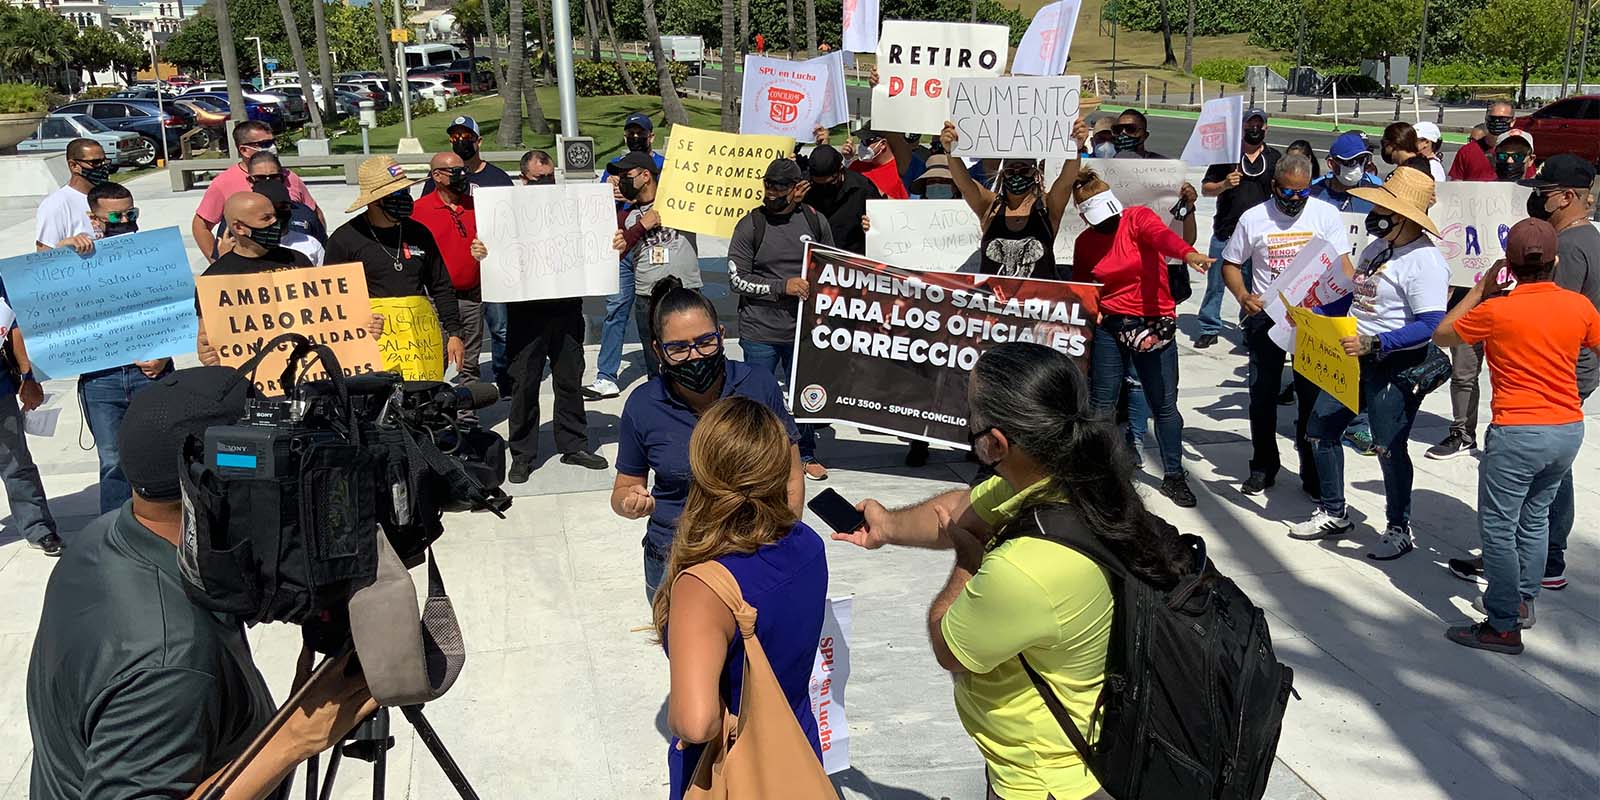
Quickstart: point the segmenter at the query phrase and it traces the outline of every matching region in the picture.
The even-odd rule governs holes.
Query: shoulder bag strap
[[[706,561],[684,570],[675,580],[673,585],[685,575],[692,575],[707,585],[733,614],[742,638],[749,639],[754,637],[757,610],[746,602],[736,580],[726,567],[715,561]]]

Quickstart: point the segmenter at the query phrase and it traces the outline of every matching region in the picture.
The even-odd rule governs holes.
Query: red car
[[[1513,127],[1531,132],[1534,140],[1536,155],[1541,161],[1562,153],[1573,153],[1593,162],[1600,163],[1600,94],[1571,97],[1556,101],[1514,121]]]

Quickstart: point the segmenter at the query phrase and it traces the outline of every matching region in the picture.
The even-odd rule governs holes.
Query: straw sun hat
[[[359,197],[346,209],[346,213],[352,213],[390,194],[410,187],[420,181],[408,177],[403,167],[390,156],[378,155],[364,160],[359,166],[358,171]]]
[[[1435,183],[1431,175],[1412,168],[1403,166],[1396,168],[1380,187],[1362,187],[1350,189],[1349,194],[1371,202],[1376,206],[1391,211],[1416,223],[1437,238],[1441,235],[1437,226],[1426,213],[1436,201]]]

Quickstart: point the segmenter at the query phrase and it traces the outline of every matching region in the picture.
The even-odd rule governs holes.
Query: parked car
[[[375,71],[350,71],[339,73],[336,77],[336,82],[341,83],[345,83],[352,82],[363,79],[373,79],[382,78],[381,74]]]
[[[167,85],[179,89],[191,86],[195,83],[194,79],[187,75],[183,74],[177,74],[166,78]]]
[[[249,120],[267,123],[274,133],[281,133],[288,127],[276,103],[264,103],[251,99],[254,95],[252,93],[245,96],[246,116]],[[190,98],[204,98],[221,105],[225,113],[231,113],[231,106],[226,93],[184,94],[179,100]]]
[[[387,81],[382,78],[361,78],[347,83],[366,87],[373,91],[383,93],[391,104],[399,104],[401,100],[398,94],[391,91]],[[412,86],[410,101],[414,103],[420,101],[421,97],[417,91],[417,87]]]
[[[1533,135],[1536,155],[1541,160],[1562,153],[1573,153],[1600,165],[1600,94],[1570,97],[1553,102],[1513,122],[1513,127],[1527,131]]]
[[[310,120],[309,108],[304,98],[296,94],[290,94],[277,88],[268,88],[258,93],[272,99],[280,108],[286,122],[290,125],[300,125]]]
[[[336,83],[334,89],[338,92],[357,95],[361,100],[370,100],[374,105],[374,109],[380,111],[388,107],[390,102],[386,91],[360,83]]]
[[[282,80],[275,81],[266,88],[267,92],[284,94],[294,97],[303,97],[303,90],[298,80]],[[313,95],[318,103],[322,102],[324,95],[324,88],[318,83],[312,83]]]
[[[102,145],[108,159],[117,166],[147,167],[154,163],[159,154],[147,139],[138,134],[114,130],[83,114],[53,114],[44,118],[32,135],[17,145],[18,152],[51,152],[64,151],[72,140],[79,138],[93,139]]]
[[[113,93],[110,97],[115,98],[140,99],[172,101],[177,97],[176,93],[160,89],[153,86],[137,86]]]
[[[111,129],[139,134],[147,139],[156,153],[162,152],[161,138],[165,136],[168,152],[175,153],[180,151],[180,138],[195,124],[192,112],[171,102],[163,103],[154,100],[107,98],[68,103],[54,110],[58,114],[83,114],[91,117]]]
[[[456,97],[458,93],[445,78],[428,75],[420,75],[408,78],[408,84],[410,88],[418,93],[421,99],[435,101],[440,109],[444,109],[449,98]]]
[[[463,95],[490,91],[492,84],[492,79],[486,73],[463,70],[434,70],[428,72],[413,74],[408,77],[415,79],[439,78],[445,81],[447,85],[459,94]]]
[[[226,128],[230,115],[230,107],[226,101],[203,95],[192,95],[173,101],[178,105],[188,109],[195,114],[196,126],[204,131],[205,136],[191,135],[190,142],[193,150],[198,151],[223,143],[226,139]]]
[[[367,95],[335,90],[335,110],[340,117],[354,117],[358,115],[360,110],[360,104],[369,100]]]

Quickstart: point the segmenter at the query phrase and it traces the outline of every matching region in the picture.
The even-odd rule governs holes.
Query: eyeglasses
[[[1311,191],[1309,187],[1302,189],[1292,189],[1285,187],[1276,187],[1276,192],[1280,198],[1287,200],[1308,198]]]
[[[1114,134],[1123,135],[1137,135],[1144,130],[1138,124],[1114,124],[1111,129]]]
[[[276,182],[280,183],[285,182],[285,177],[282,172],[266,174],[254,175],[248,176],[248,181],[253,185],[260,184],[266,182]]]
[[[672,363],[680,363],[689,360],[691,352],[704,357],[712,357],[722,350],[723,345],[722,332],[714,331],[698,337],[692,341],[664,341],[659,343],[666,360]]]

